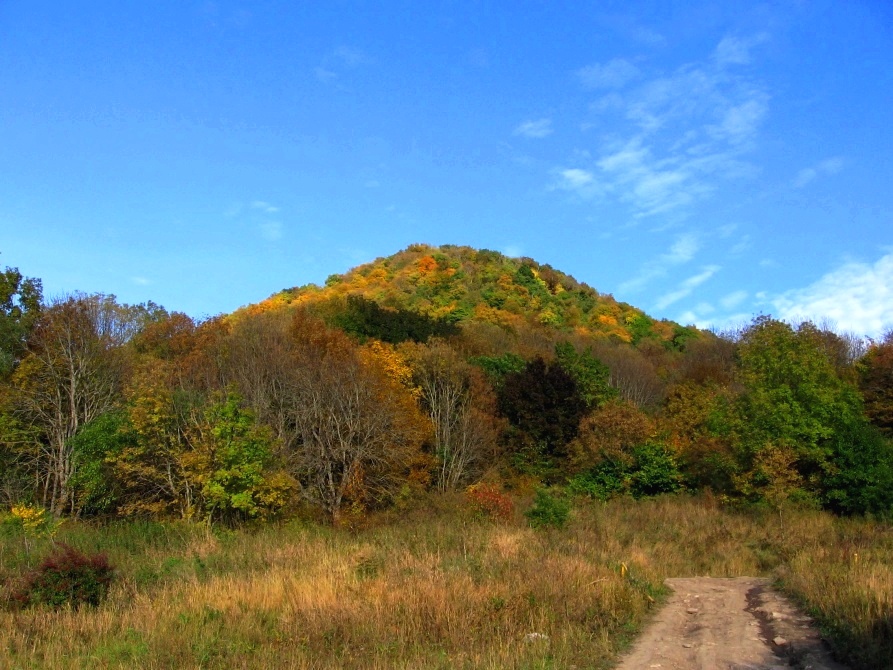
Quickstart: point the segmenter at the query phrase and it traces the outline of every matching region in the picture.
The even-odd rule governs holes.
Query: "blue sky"
[[[893,6],[887,1],[731,2],[150,2],[53,2],[0,0],[0,262],[42,279],[48,296],[76,290],[111,293],[128,303],[150,300],[197,317],[227,312],[291,286],[315,282],[416,242],[461,244],[532,257],[656,316],[708,327],[742,323],[757,313],[833,320],[841,330],[876,336],[893,320]]]

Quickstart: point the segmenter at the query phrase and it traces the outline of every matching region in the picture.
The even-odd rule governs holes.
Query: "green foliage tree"
[[[121,489],[115,478],[111,463],[134,438],[129,428],[126,412],[119,409],[107,412],[92,420],[70,439],[69,444],[72,453],[73,473],[69,481],[75,514],[88,516],[114,514],[121,502]]]
[[[351,295],[347,297],[345,309],[334,317],[334,324],[349,334],[354,335],[362,339],[373,338],[394,344],[409,340],[416,342],[426,342],[431,336],[446,337],[458,333],[458,328],[447,320],[432,318],[420,313],[406,309],[381,307],[377,302],[367,299],[360,295]]]
[[[634,446],[630,452],[615,454],[607,458],[591,469],[575,476],[569,481],[569,488],[572,492],[602,500],[606,500],[617,495],[629,495],[638,498],[677,492],[683,489],[683,477],[674,454],[667,446],[658,442],[650,441]]]
[[[495,356],[488,356],[486,355],[474,357],[468,362],[479,367],[487,376],[494,388],[498,389],[503,385],[506,375],[523,371],[527,363],[520,355],[508,352],[501,355]]]
[[[555,476],[557,463],[567,456],[567,445],[577,436],[581,419],[587,411],[587,406],[580,394],[575,380],[558,364],[548,364],[540,356],[527,363],[523,371],[506,374],[498,395],[498,407],[502,415],[508,419],[514,431],[517,452],[520,458],[519,463],[525,463],[543,476]]]
[[[827,337],[809,321],[794,327],[767,317],[759,317],[743,332],[738,351],[740,378],[745,390],[739,401],[740,422],[738,433],[746,470],[757,460],[761,451],[769,446],[794,454],[792,465],[803,481],[803,489],[830,506],[853,511],[882,507],[886,504],[884,496],[865,493],[864,486],[874,480],[886,482],[891,465],[890,454],[869,430],[862,409],[861,399],[854,385],[838,376],[836,361],[828,354]],[[873,454],[870,461],[863,456],[868,453]]]
[[[555,345],[556,359],[561,368],[573,378],[581,398],[589,409],[596,408],[618,395],[617,390],[610,385],[610,371],[606,365],[593,355],[591,348],[580,354],[570,342],[562,342]]]
[[[8,378],[24,353],[27,338],[40,312],[42,300],[42,287],[40,279],[26,278],[15,268],[7,267],[0,275],[0,380]]]
[[[209,522],[219,520],[231,522],[260,516],[276,511],[284,505],[290,496],[293,482],[284,472],[270,472],[273,452],[269,429],[257,424],[251,412],[242,407],[242,399],[235,391],[216,395],[200,410],[190,428],[189,449],[183,456],[184,467],[194,481],[203,513]]]
[[[795,449],[802,474],[809,477],[820,472],[830,455],[828,443],[839,423],[858,416],[862,410],[855,390],[839,378],[823,347],[820,333],[814,325],[807,322],[796,328],[768,317],[758,317],[742,335],[738,351],[740,378],[745,388],[740,407],[745,424],[741,433],[745,445],[755,452],[767,443]]]
[[[571,505],[562,491],[554,489],[540,488],[536,489],[533,505],[525,512],[525,516],[532,527],[537,528],[546,528],[550,527],[560,529],[565,527],[570,515]]]
[[[832,466],[824,478],[821,502],[829,509],[841,514],[866,514],[889,515],[893,509],[893,441],[883,435],[874,427],[858,417],[838,428],[832,440]]]

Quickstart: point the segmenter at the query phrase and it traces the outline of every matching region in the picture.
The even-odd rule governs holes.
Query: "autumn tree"
[[[194,484],[182,458],[187,449],[186,436],[190,420],[200,403],[200,396],[194,392],[178,387],[174,370],[177,362],[152,359],[142,363],[126,388],[126,414],[127,426],[133,437],[113,452],[106,454],[106,460],[111,464],[115,481],[121,485],[122,495],[118,511],[122,515],[176,516],[187,519],[196,516],[198,500]]]
[[[633,448],[654,438],[657,431],[655,421],[632,403],[621,399],[614,399],[606,403],[583,419],[580,425],[579,435],[569,446],[573,470],[579,471],[589,469],[607,459],[628,460],[631,456]]]
[[[296,438],[287,457],[306,498],[317,505],[336,523],[340,520],[344,505],[348,500],[359,505],[390,500],[405,478],[408,469],[428,434],[430,425],[419,412],[414,398],[400,382],[392,378],[377,357],[357,349],[345,334],[331,329],[302,311],[295,315],[291,333],[294,341],[293,368],[285,400]]]
[[[681,383],[690,382],[697,384],[711,384],[729,388],[734,383],[736,374],[736,346],[734,341],[728,337],[718,336],[711,333],[706,333],[700,337],[688,342],[677,370],[677,377]]]
[[[893,329],[887,331],[883,339],[879,342],[873,344],[858,363],[858,383],[865,405],[866,414],[874,425],[886,436],[893,438]]]
[[[690,486],[698,488],[709,488],[718,492],[729,492],[734,489],[733,478],[739,471],[741,464],[738,459],[736,431],[739,427],[736,403],[738,398],[731,389],[711,381],[701,384],[689,380],[672,387],[668,393],[660,416],[659,427],[679,456],[680,465]]]
[[[260,422],[270,427],[278,444],[286,450],[295,450],[299,435],[292,413],[293,403],[290,399],[296,383],[295,378],[298,366],[296,346],[291,330],[293,318],[289,312],[279,310],[263,313],[242,318],[232,324],[229,334],[224,338],[224,351],[221,357],[221,373],[226,384],[235,386]]]
[[[488,457],[492,458],[496,450],[498,430],[493,416],[495,401],[479,370],[465,362],[451,347],[441,341],[435,341],[428,346],[420,345],[411,348],[409,353],[414,379],[420,390],[422,405],[433,423],[434,437],[434,453],[438,460],[436,484],[441,491],[455,489],[465,483],[484,467]]]
[[[596,347],[595,354],[608,368],[610,385],[616,390],[619,397],[640,407],[655,408],[663,398],[666,384],[660,377],[653,363],[639,350],[624,344],[617,345],[603,345]]]
[[[122,348],[139,326],[140,310],[116,303],[114,296],[74,294],[54,301],[42,311],[29,337],[23,359],[13,375],[12,382],[16,392],[14,413],[22,425],[32,430],[35,438],[30,451],[34,470],[40,484],[42,501],[57,514],[72,509],[74,503],[68,484],[74,470],[71,440],[82,427],[113,408],[120,399],[125,361]]]

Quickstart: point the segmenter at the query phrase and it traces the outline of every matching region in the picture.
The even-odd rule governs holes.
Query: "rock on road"
[[[702,670],[780,670],[792,667],[815,670],[847,670],[832,660],[810,619],[801,613],[784,597],[770,588],[768,580],[759,578],[711,578],[697,577],[665,580],[674,592],[620,664],[617,670]]]

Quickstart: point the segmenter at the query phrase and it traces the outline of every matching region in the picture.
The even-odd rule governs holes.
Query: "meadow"
[[[637,501],[627,497],[604,502],[577,501],[565,528],[532,529],[518,508],[510,518],[496,522],[471,515],[462,496],[430,496],[422,506],[373,519],[363,529],[338,529],[305,521],[261,524],[232,531],[200,524],[129,521],[98,525],[68,520],[52,538],[30,538],[5,523],[0,541],[0,578],[10,592],[25,571],[36,566],[57,541],[89,553],[106,552],[117,576],[105,601],[97,607],[0,609],[0,668],[607,668],[628,645],[664,597],[663,579],[674,576],[770,576],[817,618],[826,636],[854,668],[888,668],[893,652],[893,527],[885,522],[835,516],[814,510],[731,509],[709,496],[668,496]]]

